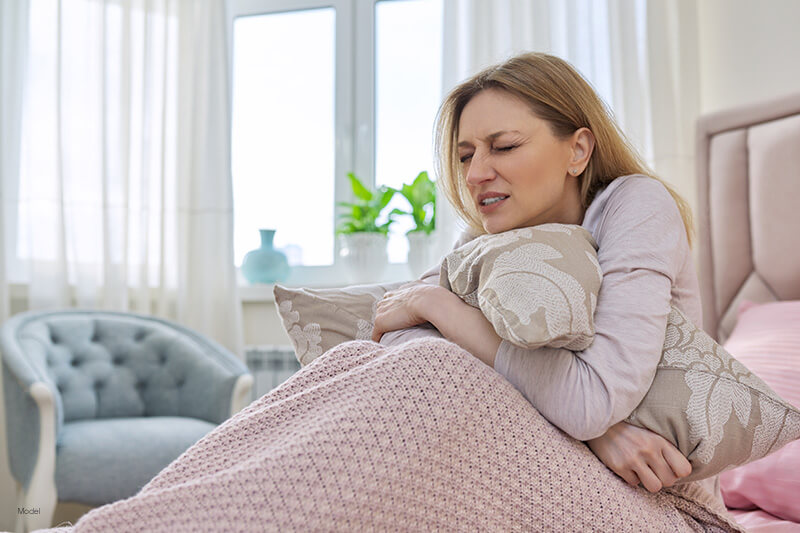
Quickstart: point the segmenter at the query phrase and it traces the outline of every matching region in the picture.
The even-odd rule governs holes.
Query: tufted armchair
[[[18,515],[17,530],[49,527],[57,501],[96,506],[131,496],[195,442],[249,402],[252,379],[244,364],[226,349],[195,332],[165,320],[130,313],[72,310],[48,312],[28,312],[11,317],[0,329],[7,444],[11,472],[18,485],[18,507],[40,510],[38,514]]]

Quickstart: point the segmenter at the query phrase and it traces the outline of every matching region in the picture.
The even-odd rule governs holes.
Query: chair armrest
[[[6,447],[8,451],[9,467],[12,475],[27,491],[34,479],[52,479],[55,461],[55,438],[61,425],[61,398],[57,389],[47,376],[39,376],[35,369],[25,361],[9,355],[7,350],[2,351],[2,369],[3,395],[6,424]]]
[[[251,394],[254,381],[253,377],[249,373],[244,375],[240,375],[235,384],[232,396],[230,416],[232,416],[251,403]]]

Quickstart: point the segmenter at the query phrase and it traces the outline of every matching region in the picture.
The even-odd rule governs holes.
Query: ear
[[[595,138],[592,132],[587,127],[582,127],[575,131],[571,138],[571,146],[572,156],[570,164],[570,168],[574,168],[578,170],[577,175],[581,174],[587,166],[595,145]]]

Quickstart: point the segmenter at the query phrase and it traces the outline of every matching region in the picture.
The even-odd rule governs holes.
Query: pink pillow
[[[760,304],[744,301],[740,306],[736,326],[724,346],[730,353],[767,383],[778,395],[796,407],[800,408],[800,301],[785,301]]]
[[[737,324],[724,347],[743,364],[767,383],[776,393],[795,406],[800,407],[800,301],[786,301],[759,305],[744,301],[740,307]],[[721,474],[720,480],[723,497],[727,507],[744,509],[758,507],[781,518],[800,523],[800,441],[793,441],[769,456]]]

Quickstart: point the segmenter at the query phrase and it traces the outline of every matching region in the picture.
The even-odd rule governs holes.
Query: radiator
[[[259,398],[285,381],[300,369],[300,364],[297,360],[292,346],[274,345],[260,345],[258,346],[247,346],[245,350],[245,362],[253,376],[254,380],[252,392],[252,400]]]

